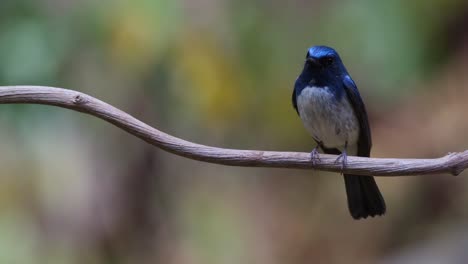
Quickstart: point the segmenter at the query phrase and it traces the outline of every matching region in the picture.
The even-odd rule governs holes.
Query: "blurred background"
[[[0,85],[30,84],[63,87],[84,92],[103,100],[168,133],[197,143],[229,148],[296,151],[309,152],[315,145],[304,129],[291,104],[292,85],[302,68],[307,47],[324,43],[337,49],[357,84],[366,103],[373,134],[373,157],[432,158],[467,149],[468,73],[468,3],[463,0],[372,1],[182,0],[86,1],[58,0],[0,0]],[[348,213],[343,178],[337,174],[303,170],[239,168],[202,163],[168,154],[96,118],[56,107],[32,105],[0,105],[0,263],[173,263],[177,264],[244,263],[468,263],[468,175],[376,178],[386,199],[388,211],[384,217],[354,221]]]

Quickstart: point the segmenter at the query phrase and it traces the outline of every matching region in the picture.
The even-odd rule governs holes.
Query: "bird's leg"
[[[321,143],[322,142],[318,142],[315,148],[311,151],[310,155],[311,159],[313,165],[315,166],[318,160],[319,162],[321,161],[319,156],[319,152],[318,150]]]
[[[343,171],[347,166],[347,146],[348,142],[346,140],[344,148],[342,152],[335,161],[335,163],[341,162],[341,169],[342,173]]]

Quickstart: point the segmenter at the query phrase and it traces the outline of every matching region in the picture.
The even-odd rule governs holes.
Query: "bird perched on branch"
[[[334,49],[324,46],[315,46],[308,49],[303,70],[296,80],[292,97],[293,105],[300,117],[306,129],[318,145],[311,151],[311,161],[315,163],[320,160],[318,149],[322,149],[324,153],[339,155],[336,162],[341,162],[342,169],[347,165],[347,155],[355,155],[369,158],[371,147],[371,134],[366,109],[356,85],[348,73],[338,54]],[[387,209],[383,198],[373,177],[344,174],[344,178],[348,202],[349,211],[354,219],[366,218],[370,216],[383,215]]]

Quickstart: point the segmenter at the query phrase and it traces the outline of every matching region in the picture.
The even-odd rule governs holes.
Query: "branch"
[[[0,104],[17,104],[22,103],[51,105],[69,109],[89,114],[106,121],[155,146],[177,155],[196,160],[232,166],[292,168],[307,169],[312,168],[323,171],[341,172],[341,166],[335,162],[337,156],[333,155],[321,154],[315,166],[311,162],[310,153],[228,149],[206,146],[186,141],[162,132],[142,122],[128,114],[104,102],[85,94],[76,91],[59,88],[36,86],[0,86]],[[347,166],[342,172],[353,174],[380,176],[420,175],[441,173],[457,175],[468,167],[468,150],[460,153],[451,153],[443,157],[434,159],[405,159],[369,158],[349,156]]]

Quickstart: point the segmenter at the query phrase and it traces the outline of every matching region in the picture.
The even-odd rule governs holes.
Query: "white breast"
[[[345,94],[338,100],[328,87],[309,87],[303,89],[297,98],[297,105],[300,116],[305,127],[314,139],[323,142],[326,147],[331,148],[337,148],[342,149],[347,141],[348,143],[348,149],[354,149],[358,140],[359,132],[359,123],[355,115],[352,107],[347,99]],[[349,154],[353,154],[354,151],[348,151]]]

